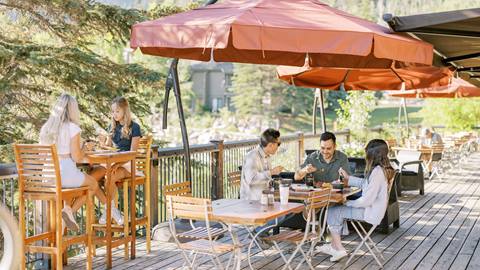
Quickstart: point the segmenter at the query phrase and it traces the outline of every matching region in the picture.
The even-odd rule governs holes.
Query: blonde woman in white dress
[[[40,133],[40,144],[56,144],[59,159],[62,188],[74,188],[84,186],[88,186],[90,191],[97,197],[102,204],[106,204],[106,198],[104,193],[99,187],[98,180],[105,176],[102,168],[92,170],[91,174],[86,174],[82,172],[77,168],[76,163],[84,159],[85,153],[81,146],[80,127],[80,113],[76,99],[70,95],[66,94],[62,94],[58,99],[51,112],[47,121],[42,127]],[[73,231],[79,229],[74,217],[74,213],[85,203],[85,198],[76,198],[72,203],[67,201],[62,211],[62,218],[66,226]]]

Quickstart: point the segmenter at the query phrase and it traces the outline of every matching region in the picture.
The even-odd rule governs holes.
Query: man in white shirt
[[[284,168],[281,166],[277,166],[271,169],[270,157],[276,153],[281,143],[280,138],[280,131],[270,128],[261,133],[259,146],[253,149],[246,154],[242,168],[240,194],[240,199],[256,200],[260,200],[261,198],[262,191],[268,188],[268,184],[272,179],[272,175],[278,175]]]
[[[426,146],[431,147],[432,145],[439,144],[443,144],[443,142],[441,136],[437,133],[433,132],[428,128],[424,128],[422,131],[422,135],[421,142],[422,146]]]

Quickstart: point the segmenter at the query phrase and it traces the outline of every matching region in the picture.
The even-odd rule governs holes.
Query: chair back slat
[[[61,182],[59,165],[57,153],[55,145],[21,144],[15,144],[14,147],[17,168],[21,192],[60,192],[61,186]]]
[[[136,166],[136,171],[143,172],[145,176],[149,176],[150,174],[151,149],[152,142],[153,140],[151,135],[140,138],[139,143],[139,145],[137,149],[137,153],[135,162]]]
[[[235,187],[236,188],[240,187],[241,181],[241,171],[234,171],[227,174],[227,179],[231,187]]]
[[[184,181],[186,182],[177,183],[163,186],[163,195],[165,196],[169,195],[186,196],[191,196],[192,194],[190,181]]]
[[[309,197],[306,201],[308,210],[314,210],[314,211],[328,206],[330,199],[331,194],[331,190],[330,188],[326,188],[318,191],[312,192]]]
[[[172,218],[180,218],[189,219],[204,220],[208,222],[212,215],[212,208],[210,199],[198,198],[181,196],[177,196],[167,195],[167,203],[170,211],[169,211]]]

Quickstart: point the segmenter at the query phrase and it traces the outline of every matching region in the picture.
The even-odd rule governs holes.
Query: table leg
[[[135,259],[136,239],[136,215],[135,200],[136,196],[135,187],[135,180],[136,176],[135,165],[135,160],[134,158],[131,162],[131,172],[130,191],[131,189],[130,196],[130,204],[131,222],[131,226],[130,224],[131,230],[131,259]]]
[[[106,228],[105,232],[106,236],[106,265],[107,269],[111,269],[112,267],[112,245],[111,218],[112,220],[111,213],[111,195],[109,191],[109,188],[112,175],[111,169],[111,165],[108,161],[107,164],[107,171],[105,183],[106,209],[107,213],[106,214]]]

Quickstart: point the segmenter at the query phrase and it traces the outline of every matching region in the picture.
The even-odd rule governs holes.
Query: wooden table
[[[107,213],[106,214],[105,237],[94,237],[94,244],[99,243],[106,246],[106,265],[107,269],[112,269],[112,248],[124,244],[131,242],[131,250],[130,254],[131,260],[135,258],[136,227],[135,220],[136,220],[135,201],[134,183],[135,177],[135,162],[136,152],[134,151],[117,152],[107,151],[100,151],[96,152],[87,153],[86,157],[83,161],[78,163],[85,164],[101,164],[102,166],[106,166],[105,187],[108,187],[110,183],[112,175],[112,168],[113,164],[131,162],[131,176],[130,187],[132,191],[130,194],[130,235],[124,235],[124,237],[119,239],[112,239],[111,206],[112,195],[107,192],[108,188],[105,188],[106,192],[105,193],[107,201],[106,206]],[[123,223],[128,227],[128,219]],[[93,224],[97,226],[102,226],[99,224]]]
[[[240,269],[241,261],[241,244],[233,228],[234,225],[252,226],[255,227],[266,225],[269,221],[278,219],[280,217],[293,213],[298,213],[304,210],[304,204],[300,203],[289,203],[285,205],[280,204],[280,202],[276,202],[272,205],[268,206],[262,205],[259,201],[235,199],[222,199],[212,202],[213,215],[212,220],[227,224],[232,237],[233,242],[236,247],[236,269]],[[273,225],[265,228],[255,234],[249,245],[247,255],[250,268],[253,269],[250,258],[250,252],[256,238],[263,231],[277,225]]]

